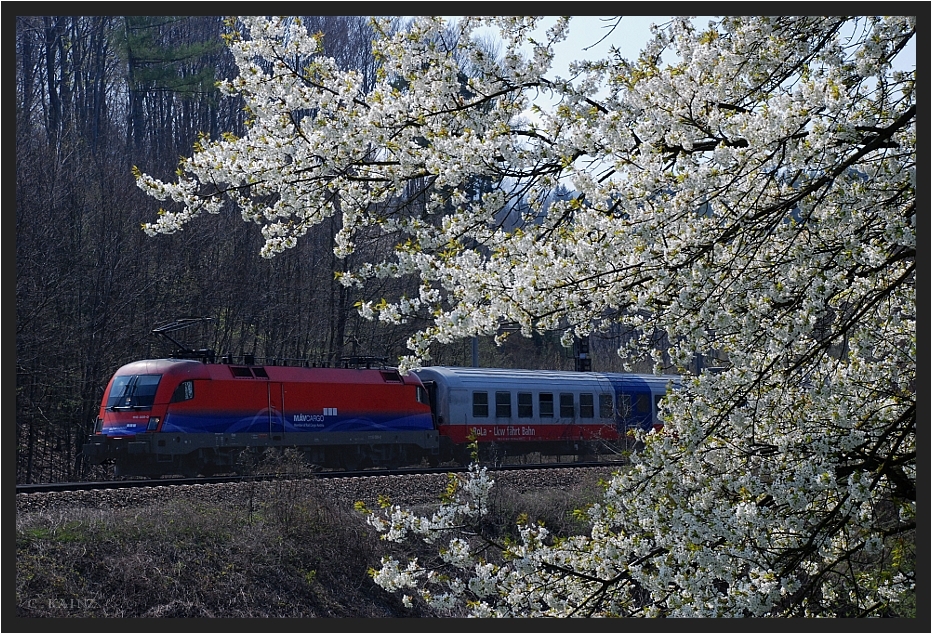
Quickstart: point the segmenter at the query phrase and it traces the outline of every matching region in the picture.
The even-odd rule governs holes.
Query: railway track
[[[187,478],[180,477],[155,479],[132,479],[105,481],[29,484],[17,484],[16,489],[17,495],[24,494],[122,489],[239,483],[281,479],[294,479],[298,477],[325,479],[400,476],[431,475],[451,473],[464,473],[469,469],[461,466],[424,467],[351,471],[327,470],[304,474],[287,473],[246,476],[242,475]],[[623,462],[615,460],[596,462],[561,462],[530,464],[488,465],[489,471],[500,472],[527,470],[546,470],[600,468],[622,467]]]

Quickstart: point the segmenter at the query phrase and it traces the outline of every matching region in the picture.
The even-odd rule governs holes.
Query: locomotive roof
[[[164,374],[168,372],[179,372],[193,373],[197,375],[202,375],[205,379],[207,376],[206,365],[199,361],[190,359],[166,358],[160,359],[148,359],[135,361],[124,365],[117,370],[116,374],[122,375],[133,374]]]
[[[351,383],[372,383],[419,384],[418,377],[402,377],[395,368],[364,369],[346,368],[317,368],[294,366],[251,365],[218,363],[204,363],[200,360],[167,358],[135,361],[121,367],[116,373],[120,375],[135,374],[164,374],[183,375],[189,378],[197,378],[217,380],[263,380],[285,382]],[[252,373],[247,369],[262,369],[265,373]],[[234,374],[233,368],[247,371]]]

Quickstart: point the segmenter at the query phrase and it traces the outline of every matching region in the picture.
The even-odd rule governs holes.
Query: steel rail
[[[280,479],[313,478],[334,479],[339,478],[423,475],[446,473],[464,473],[468,471],[468,467],[458,466],[441,466],[439,467],[413,467],[393,469],[373,469],[353,471],[320,471],[305,473],[288,473],[199,477],[192,478],[172,477],[157,479],[133,479],[109,481],[20,484],[16,485],[16,494],[26,494],[154,487],[215,484],[258,481]],[[526,470],[551,470],[555,469],[619,467],[626,463],[619,461],[605,462],[565,462],[497,465],[485,465],[489,471],[500,472]]]

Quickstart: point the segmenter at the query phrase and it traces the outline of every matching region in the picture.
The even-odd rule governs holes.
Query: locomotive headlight
[[[149,417],[147,427],[147,431],[152,431],[156,430],[158,426],[160,421],[160,417]]]
[[[94,433],[97,434],[101,432],[102,430],[103,420],[98,416],[95,421],[94,429]]]

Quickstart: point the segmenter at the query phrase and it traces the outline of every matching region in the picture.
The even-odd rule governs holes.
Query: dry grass
[[[32,513],[17,518],[17,616],[22,617],[205,617],[242,618],[277,617],[297,618],[320,617],[387,618],[436,616],[422,605],[406,610],[399,599],[376,586],[366,571],[379,565],[382,555],[436,557],[436,547],[419,544],[394,545],[383,541],[349,505],[336,503],[305,479],[256,483],[228,499],[210,501],[168,500],[163,504],[131,509],[68,509]],[[520,514],[543,522],[560,535],[587,529],[571,518],[571,510],[598,494],[592,485],[585,490],[520,493],[499,488],[492,500],[493,513],[485,528],[500,535],[513,531]],[[258,466],[260,470],[288,473],[302,468],[287,460]]]
[[[40,514],[17,526],[17,605],[19,617],[326,617],[337,616],[366,617],[401,616],[404,612],[398,601],[369,582],[366,571],[378,557],[379,541],[354,513],[331,508],[310,496],[296,495],[288,499],[271,497],[261,503],[238,500],[225,505],[171,502],[162,507],[83,513],[70,510]]]
[[[374,585],[365,572],[379,560],[380,541],[356,511],[337,507],[306,481],[258,482],[231,499],[208,502],[172,501],[139,509],[49,511],[17,519],[17,612],[20,617],[351,617],[361,618],[419,616],[404,609],[399,600]]]

